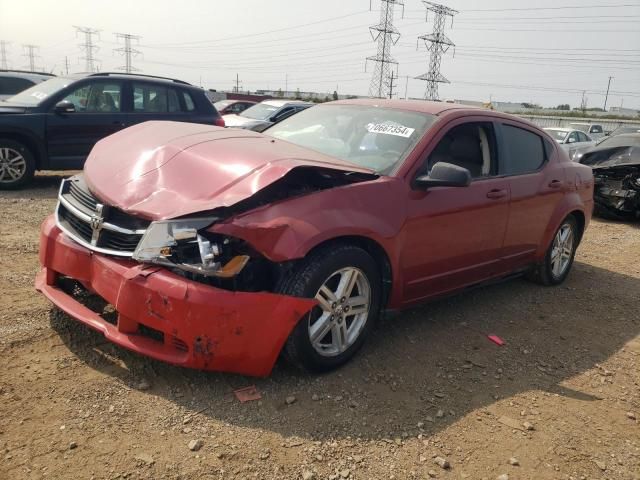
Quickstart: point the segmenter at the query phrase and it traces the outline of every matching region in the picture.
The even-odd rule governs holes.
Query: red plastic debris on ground
[[[237,399],[242,403],[248,402],[249,401],[258,400],[262,398],[260,393],[254,385],[246,387],[239,389],[233,391]]]
[[[487,335],[487,338],[491,341],[500,346],[504,345],[505,343],[501,338],[496,335],[492,335]]]

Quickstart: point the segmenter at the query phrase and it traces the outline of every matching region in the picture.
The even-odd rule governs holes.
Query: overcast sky
[[[185,0],[177,1],[153,0],[0,0],[0,40],[11,42],[6,51],[11,68],[28,67],[22,44],[40,45],[37,65],[60,75],[67,55],[72,73],[84,70],[84,64],[73,24],[102,30],[96,42],[100,49],[95,54],[104,70],[113,70],[125,64],[123,58],[113,50],[118,47],[114,31],[141,35],[137,48],[141,53],[132,63],[144,73],[177,77],[208,88],[231,89],[238,73],[243,90],[286,88],[293,90],[367,94],[373,65],[365,69],[365,58],[377,52],[367,27],[378,22],[380,1],[374,0],[369,12],[369,0],[228,0]],[[584,89],[590,106],[602,106],[609,76],[613,76],[608,105],[640,108],[640,1],[610,0],[483,0],[441,1],[460,12],[447,26],[446,34],[457,44],[454,57],[452,49],[443,59],[442,72],[452,83],[440,86],[440,98],[535,102],[549,107],[568,102],[572,107],[579,106]],[[405,0],[404,19],[398,6],[395,24],[402,35],[392,52],[399,62],[399,95],[417,97],[423,97],[426,83],[412,78],[428,71],[428,54],[424,47],[416,51],[417,36],[432,31],[432,15],[425,23],[425,9],[421,0]]]

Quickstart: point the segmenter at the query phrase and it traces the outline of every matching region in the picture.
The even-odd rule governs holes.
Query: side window
[[[567,140],[567,143],[574,143],[579,141],[578,132],[574,131],[572,131]]]
[[[286,118],[292,114],[294,113],[293,107],[287,107],[282,110],[274,117],[274,121],[280,121]]]
[[[595,133],[597,134],[602,133],[602,129],[600,125],[595,125],[591,126],[589,133]]]
[[[577,141],[582,142],[588,142],[589,140],[589,139],[586,134],[585,134],[582,132],[578,132],[579,140]]]
[[[82,86],[63,99],[74,104],[76,112],[83,113],[111,113],[120,112],[121,106],[121,85],[118,83],[111,83],[97,82]]]
[[[133,83],[134,112],[157,113],[177,112],[181,111],[178,95],[175,89],[152,84],[147,84]]]
[[[542,138],[536,134],[521,128],[502,124],[503,141],[505,153],[502,157],[504,160],[501,166],[501,174],[513,175],[533,172],[539,169],[545,161],[546,157]]]
[[[496,142],[493,124],[489,122],[474,122],[456,126],[447,132],[430,154],[420,171],[419,175],[428,174],[434,165],[439,162],[445,162],[466,168],[471,174],[472,178],[488,177],[496,172]]]
[[[182,93],[184,98],[185,106],[187,111],[194,111],[195,109],[195,105],[191,96],[188,92],[184,91]]]

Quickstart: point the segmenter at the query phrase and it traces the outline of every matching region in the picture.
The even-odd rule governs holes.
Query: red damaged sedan
[[[62,181],[56,212],[42,224],[37,289],[73,318],[104,334],[108,340],[144,355],[180,366],[267,376],[281,352],[294,363],[314,372],[332,369],[347,361],[362,345],[383,309],[398,309],[471,286],[522,273],[545,285],[559,284],[568,276],[578,244],[592,214],[593,176],[589,167],[573,163],[551,137],[530,123],[508,115],[450,104],[417,101],[349,100],[314,106],[260,133],[173,122],[146,122],[101,140],[89,156],[83,174]]]

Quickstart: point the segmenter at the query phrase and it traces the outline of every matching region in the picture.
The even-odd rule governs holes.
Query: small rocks
[[[419,458],[419,462],[424,463],[427,459],[427,457],[423,455],[420,455]]]
[[[341,478],[345,479],[349,478],[350,474],[350,470],[348,469],[344,469],[340,471],[339,474]]]
[[[111,404],[108,408],[108,412],[111,413],[113,413],[115,411],[115,407],[112,405]]]
[[[535,430],[535,429],[534,425],[529,422],[525,422],[521,425],[528,431],[531,431]]]
[[[318,401],[320,400],[320,396],[316,394],[313,394],[312,396],[312,400],[314,401]]]
[[[598,467],[601,471],[606,471],[607,469],[607,464],[601,461],[595,460],[594,462]]]
[[[509,475],[507,474],[501,474],[495,479],[498,480],[509,480]]]
[[[444,411],[440,409],[441,410],[438,410],[436,414],[436,418],[443,418],[444,416]]]
[[[195,439],[197,440],[191,440],[188,444],[188,448],[192,451],[199,451],[202,447],[204,444],[203,440],[199,439]]]
[[[270,453],[269,451],[265,451],[259,455],[259,459],[262,460],[266,460],[270,457]]]
[[[519,466],[520,464],[518,459],[514,457],[511,457],[508,462],[510,465],[515,466]]]
[[[151,455],[144,453],[137,453],[134,458],[139,461],[144,463],[147,465],[153,465],[155,462]]]
[[[305,470],[302,474],[302,480],[314,480],[316,477],[314,472],[309,470]]]
[[[297,401],[297,398],[294,396],[287,396],[285,400],[285,402],[287,405],[291,405]]]
[[[438,456],[437,455],[434,459],[434,463],[441,467],[441,468],[446,470],[450,468],[450,464],[448,460],[442,457]]]
[[[141,391],[145,391],[150,389],[151,387],[150,383],[146,380],[143,379],[136,384],[135,388]]]
[[[76,449],[78,445],[77,444],[75,441],[71,441],[69,444],[69,449],[71,450]]]
[[[428,476],[431,478],[435,478],[437,477],[437,473],[433,470],[429,470],[428,472]]]
[[[626,417],[631,420],[636,420],[637,418],[636,414],[633,412],[626,412]]]

